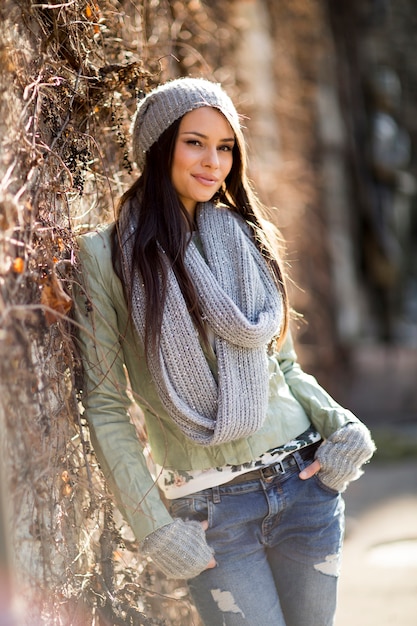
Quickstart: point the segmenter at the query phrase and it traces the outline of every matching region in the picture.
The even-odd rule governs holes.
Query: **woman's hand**
[[[170,579],[190,579],[196,577],[204,570],[215,566],[213,551],[206,542],[206,532],[209,522],[187,521],[177,518],[170,523],[157,529],[148,535],[140,544],[140,549],[142,553],[150,557],[156,566]]]
[[[334,432],[321,444],[316,453],[316,458],[320,463],[320,480],[327,487],[338,492],[344,492],[350,482],[360,477],[363,473],[362,465],[369,461],[376,449],[369,430],[362,422],[352,422],[346,424]]]
[[[317,474],[320,469],[321,469],[321,465],[319,461],[315,460],[308,466],[299,473],[299,478],[303,480],[309,479],[310,478],[316,474]]]
[[[217,565],[217,564],[214,557],[213,557],[208,564],[206,568],[206,569],[210,569],[216,567]],[[204,531],[207,531],[208,527],[208,522],[209,521],[205,520],[201,522],[200,522],[202,527]]]

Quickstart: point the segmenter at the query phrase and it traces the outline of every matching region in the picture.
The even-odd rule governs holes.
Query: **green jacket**
[[[158,489],[148,470],[142,447],[128,413],[133,398],[143,411],[153,460],[165,468],[188,470],[220,467],[226,464],[241,464],[251,460],[275,446],[285,443],[305,431],[312,423],[324,438],[348,422],[358,421],[355,416],[335,402],[319,385],[313,377],[304,373],[298,364],[290,333],[279,352],[269,357],[270,381],[270,396],[268,413],[262,428],[250,437],[221,445],[204,447],[188,440],[166,413],[159,399],[145,362],[143,345],[129,318],[121,282],[112,268],[110,236],[112,225],[108,225],[78,238],[81,272],[80,285],[75,291],[75,319],[78,330],[78,342],[83,361],[84,372],[83,403],[95,453],[119,507],[139,541],[154,530],[172,521],[160,497]]]

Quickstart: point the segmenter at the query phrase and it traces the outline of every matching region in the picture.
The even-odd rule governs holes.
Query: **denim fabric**
[[[298,465],[285,473],[266,480],[255,480],[233,485],[224,485],[171,501],[170,510],[172,515],[183,519],[208,520],[207,541],[214,550],[218,566],[188,581],[190,592],[205,626],[331,626],[334,622],[340,556],[344,527],[344,503],[341,495],[321,484],[317,476],[302,482],[297,473],[311,461],[304,462],[298,453],[294,453]]]

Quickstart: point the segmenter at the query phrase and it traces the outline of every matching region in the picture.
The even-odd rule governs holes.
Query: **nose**
[[[217,148],[207,148],[204,153],[202,163],[204,167],[217,168],[219,165],[219,157],[218,153]]]

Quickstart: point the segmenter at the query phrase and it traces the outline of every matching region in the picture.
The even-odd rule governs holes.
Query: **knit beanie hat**
[[[238,114],[230,98],[219,84],[205,79],[184,77],[173,80],[161,85],[149,92],[139,104],[132,124],[133,156],[138,166],[142,171],[145,161],[145,154],[167,128],[175,121],[187,113],[195,109],[207,106],[216,108],[223,114],[233,129],[243,160],[244,156],[244,141]]]

